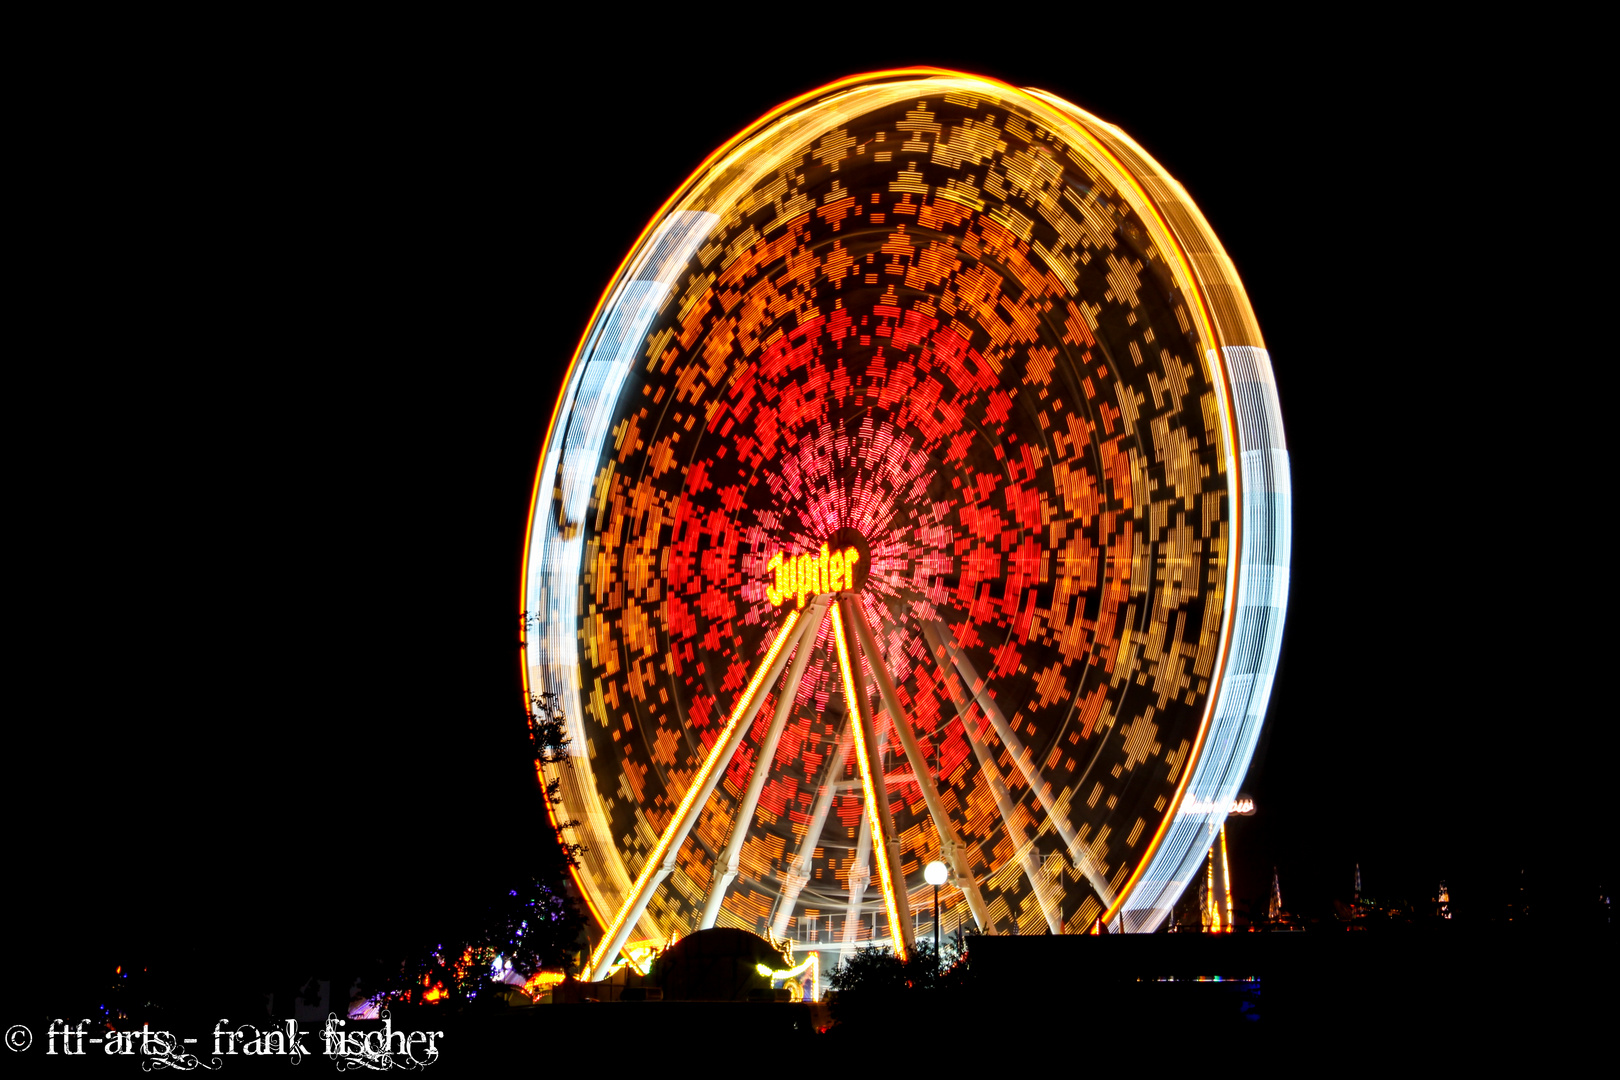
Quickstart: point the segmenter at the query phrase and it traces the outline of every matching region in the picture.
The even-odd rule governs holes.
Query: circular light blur
[[[924,871],[924,878],[927,883],[936,887],[945,884],[948,876],[948,868],[945,863],[936,860],[928,863]]]
[[[942,925],[1002,934],[1154,929],[1195,873],[1246,772],[1270,692],[1288,587],[1290,484],[1270,360],[1236,271],[1186,191],[1122,131],[1053,96],[958,73],[913,69],[845,79],[776,109],[713,154],[651,222],[608,289],[575,356],[538,473],[524,583],[527,687],[561,694],[572,740],[572,768],[544,767],[583,853],[576,883],[599,923],[631,937],[668,940],[704,923],[847,948],[892,936],[878,864],[892,865],[899,914],[931,901],[935,866],[942,870]],[[893,685],[886,700],[869,665],[850,684],[872,726],[869,793],[852,749],[851,714],[827,619],[804,631],[801,674],[764,680],[761,664],[787,621],[837,584],[835,555],[857,551],[848,603],[872,633],[855,665],[881,661]],[[634,145],[577,161],[583,213],[620,214],[589,203],[589,169],[634,167]],[[894,836],[872,836],[869,798],[886,805]],[[735,753],[711,754],[723,730],[736,733]]]

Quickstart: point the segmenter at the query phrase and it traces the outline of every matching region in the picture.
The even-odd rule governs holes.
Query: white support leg
[[[741,853],[783,731],[815,643],[817,633],[829,601],[826,597],[819,597],[806,611],[795,657],[778,698],[772,721],[759,746],[749,785],[733,817],[730,835],[725,849],[716,861],[716,867],[699,929],[712,929],[717,919],[726,891],[738,873]]]
[[[1036,897],[1049,928],[1053,934],[1061,932],[1061,914],[1053,910],[1041,885],[1039,869],[1034,860],[1030,842],[1015,825],[1016,817],[1013,801],[1000,775],[999,769],[980,739],[974,737],[974,722],[969,711],[969,703],[953,695],[952,700],[963,723],[964,735],[974,752],[981,771],[985,774],[1005,830],[1030,886]],[[925,622],[925,632],[933,629]],[[1014,931],[1016,934],[1016,916],[1014,916]]]
[[[868,819],[863,815],[857,843],[857,853],[849,875],[849,896],[839,958],[840,965],[852,955],[857,947],[863,897],[870,880],[870,861],[872,836]]]
[[[779,678],[791,650],[808,623],[794,611],[773,642],[761,666],[738,699],[721,737],[711,748],[627,897],[592,954],[581,978],[588,979],[611,964],[645,910],[654,892],[676,867],[680,849],[762,704],[764,688]]]
[[[1040,868],[1035,858],[1033,845],[1017,824],[1015,805],[999,773],[997,766],[981,740],[974,737],[971,718],[964,712],[962,716],[966,737],[975,752],[981,769],[986,775],[1006,832],[1014,847],[1018,859],[1050,930],[1054,934],[1062,932],[1061,915],[1050,901],[1040,879]]]
[[[859,604],[851,604],[854,624],[861,647],[876,678],[880,695],[894,725],[909,763],[917,779],[940,843],[941,853],[955,875],[955,882],[964,894],[975,922],[982,932],[994,933],[982,893],[973,875],[969,849],[962,842],[941,802],[935,781],[909,722],[902,710],[893,680]]]
[[[897,943],[896,952],[908,958],[913,950],[914,936],[905,881],[900,871],[902,854],[887,798],[887,789],[882,767],[882,747],[876,742],[875,729],[863,698],[854,652],[845,636],[851,630],[843,624],[853,620],[854,594],[842,593],[834,612],[834,634],[848,707],[856,734],[856,752],[868,814],[874,818],[875,875],[883,892],[892,937]]]
[[[772,934],[778,938],[785,936],[786,930],[799,896],[810,877],[815,848],[822,833],[847,761],[849,743],[845,741],[846,732],[841,725],[813,808],[809,825],[785,877],[772,927]]]
[[[1013,731],[992,697],[985,692],[985,686],[968,657],[954,644],[948,628],[927,620],[920,620],[929,645],[937,657],[942,653],[948,656],[960,676],[969,699],[980,706],[1023,777],[1026,784],[1034,793],[1049,821],[1062,840],[1075,866],[1085,875],[1100,899],[1109,903],[1110,889],[1097,872],[1065,814],[1060,811],[1047,791],[1047,786],[1032,755]]]

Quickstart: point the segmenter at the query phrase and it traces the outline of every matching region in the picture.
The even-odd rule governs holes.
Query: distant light
[[[1197,814],[1220,813],[1243,816],[1252,816],[1256,811],[1255,803],[1252,797],[1241,794],[1232,799],[1224,802],[1212,799],[1188,799],[1179,810],[1183,814]]]
[[[553,986],[566,981],[566,976],[564,972],[553,970],[542,970],[537,972],[528,979],[523,988],[532,996],[536,996]]]
[[[948,877],[948,868],[944,862],[936,860],[931,862],[925,867],[924,876],[927,883],[934,886],[944,885]]]
[[[774,981],[798,978],[814,967],[819,973],[819,962],[817,953],[811,952],[808,959],[796,966],[785,969],[772,969],[768,965],[761,963],[756,964],[756,971]]]

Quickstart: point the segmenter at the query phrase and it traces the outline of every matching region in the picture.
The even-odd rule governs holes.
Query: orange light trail
[[[865,738],[864,727],[851,661],[839,605],[831,605],[833,633],[848,707],[854,722],[851,726],[854,733],[856,754],[861,775],[869,824],[874,839],[873,852],[884,897],[896,953],[903,960],[906,956],[900,917],[888,860],[887,835],[879,815],[877,798],[883,797],[875,783]]]
[[[1234,928],[1232,906],[1230,873],[1224,821],[1220,831],[1221,858],[1223,874],[1226,915],[1225,932],[1232,932]]]
[[[744,690],[735,703],[726,724],[713,744],[709,753],[687,787],[682,799],[655,847],[649,855],[629,894],[593,952],[587,970],[594,973],[605,958],[604,954],[612,944],[630,911],[636,906],[658,870],[676,834],[681,831],[699,793],[704,790],[708,778],[721,763],[721,757],[729,758],[728,748],[740,717],[745,714],[778,656],[791,637],[801,615],[796,609],[789,612],[784,624]]]
[[[1214,932],[1220,932],[1220,914],[1214,886],[1214,854],[1212,850],[1207,861],[1205,897],[1207,909],[1206,913]]]

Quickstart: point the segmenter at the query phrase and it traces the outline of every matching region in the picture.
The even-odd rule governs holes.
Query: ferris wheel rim
[[[912,77],[969,79],[1052,106],[1054,99],[1040,91],[1022,90],[1004,83],[939,68],[905,68],[852,76],[826,84],[772,109],[709,155],[660,208],[638,238],[600,298],[570,362],[563,389],[548,421],[544,446],[550,447],[558,435],[557,428],[579,367],[587,354],[587,347],[617,289],[624,283],[626,271],[645,255],[647,245],[673,208],[679,206],[712,167],[753,135],[793,111],[839,90]],[[1133,873],[1108,908],[1105,918],[1111,920],[1121,911],[1152,862],[1192,784],[1195,768],[1184,769],[1170,811],[1164,815],[1143,857],[1136,861]],[[1207,340],[1212,342],[1217,356],[1226,350],[1198,282],[1198,275],[1191,271],[1174,230],[1161,218],[1148,193],[1137,187],[1142,204],[1152,209],[1161,231],[1187,269],[1188,293],[1197,298],[1198,317],[1208,325]],[[1243,560],[1236,554],[1229,560],[1215,682],[1219,686],[1230,655],[1230,630],[1238,607]],[[1229,456],[1236,457],[1240,430],[1228,365],[1218,360],[1210,364],[1222,383],[1222,434],[1227,436]],[[543,453],[531,492],[529,532],[532,539],[547,479],[555,471],[548,468],[549,454]],[[1213,692],[1208,697],[1190,760],[1202,762],[1201,752],[1218,704]],[[524,597],[522,604],[525,649],[529,646],[528,621],[531,614],[528,599],[534,544],[525,546],[523,563]],[[571,868],[577,886],[599,925],[608,924],[575,868]],[[1227,471],[1233,503],[1241,502],[1244,476],[1234,467]],[[528,662],[522,664],[525,694],[533,693]],[[1110,152],[1083,127],[1076,126],[1104,153]],[[1240,532],[1244,523],[1242,515],[1233,512],[1233,529]],[[547,807],[553,827],[560,823],[554,808]],[[1120,172],[1129,178],[1132,171],[1119,163]],[[1030,792],[1020,792],[1020,803],[1030,796]],[[1241,534],[1234,547],[1242,551]]]

